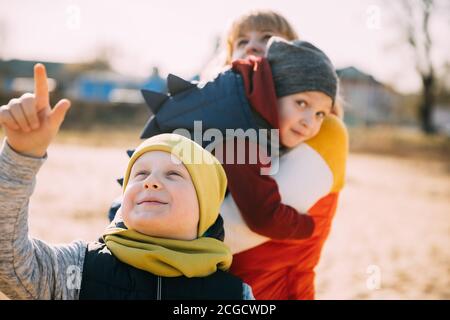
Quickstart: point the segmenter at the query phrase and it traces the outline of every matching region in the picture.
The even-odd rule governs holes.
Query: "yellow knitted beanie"
[[[217,219],[222,202],[223,202],[227,185],[227,179],[223,168],[219,161],[210,153],[193,141],[177,134],[161,134],[152,137],[144,141],[137,147],[129,161],[124,177],[123,188],[123,192],[126,189],[131,171],[134,164],[139,157],[145,153],[153,151],[161,151],[169,153],[184,164],[190,175],[196,191],[199,207],[199,214],[198,237],[201,237],[204,233]]]

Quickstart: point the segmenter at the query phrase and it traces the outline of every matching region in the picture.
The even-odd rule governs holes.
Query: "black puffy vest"
[[[103,243],[92,243],[88,245],[84,262],[79,300],[87,299],[138,300],[144,299],[157,300],[193,300],[197,299],[204,300],[243,300],[243,282],[238,278],[226,272],[219,271],[207,277],[189,278],[183,276],[177,277],[161,277],[133,267],[118,260]]]

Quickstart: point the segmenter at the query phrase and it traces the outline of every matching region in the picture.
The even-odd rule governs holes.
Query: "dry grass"
[[[364,153],[379,154],[409,158],[431,159],[443,161],[450,161],[450,137],[443,135],[426,135],[416,129],[410,128],[395,128],[387,126],[378,126],[369,128],[352,128],[349,130],[350,140],[350,147],[352,152]]]
[[[98,147],[120,147],[126,149],[136,144],[139,140],[141,130],[139,129],[127,127],[107,127],[98,126],[85,131],[75,130],[62,130],[56,138],[56,143]]]
[[[450,174],[447,163],[441,161],[421,159],[410,159],[380,155],[352,154],[349,159],[346,186],[341,195],[338,210],[329,239],[326,244],[317,272],[317,297],[321,299],[450,299]],[[379,289],[370,286],[371,279],[376,280],[379,275]]]

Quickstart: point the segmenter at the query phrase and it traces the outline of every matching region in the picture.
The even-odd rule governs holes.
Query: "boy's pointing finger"
[[[34,72],[35,92],[37,112],[45,108],[50,107],[49,98],[48,84],[45,66],[39,63],[34,66]]]

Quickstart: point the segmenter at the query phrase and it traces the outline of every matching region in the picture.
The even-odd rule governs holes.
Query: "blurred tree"
[[[403,0],[402,5],[405,13],[404,26],[406,34],[406,39],[409,46],[412,50],[414,55],[416,69],[421,79],[422,85],[422,101],[419,110],[419,118],[422,129],[425,133],[430,134],[435,132],[435,128],[432,121],[433,108],[435,103],[436,96],[436,76],[431,56],[431,52],[433,43],[430,32],[430,21],[436,8],[434,0],[421,0],[415,1],[407,0]]]
[[[111,71],[111,62],[113,55],[113,50],[111,46],[104,45],[98,47],[94,54],[93,58],[89,61],[84,62],[80,63],[74,63],[67,66],[68,70],[72,72],[79,73],[90,71]]]
[[[6,47],[7,39],[7,26],[5,21],[4,20],[0,20],[0,60],[5,54],[6,53],[1,50]]]

